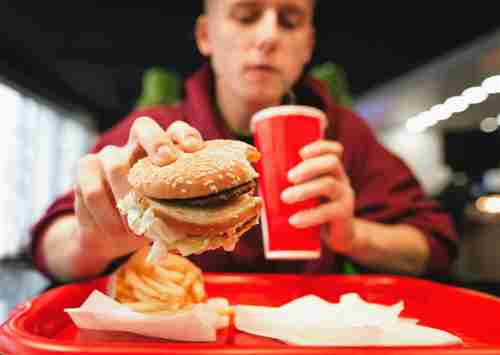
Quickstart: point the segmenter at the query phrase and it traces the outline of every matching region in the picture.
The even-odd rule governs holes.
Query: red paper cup
[[[320,240],[320,227],[296,228],[289,224],[289,217],[299,211],[312,208],[319,204],[319,199],[312,199],[292,204],[287,204],[281,201],[280,195],[282,191],[291,185],[287,178],[288,171],[302,161],[299,152],[302,147],[323,137],[328,122],[324,113],[320,110],[309,106],[284,105],[264,109],[258,112],[252,117],[251,126],[255,144],[262,156],[256,167],[259,174],[259,184],[260,194],[263,199],[262,226],[265,255],[267,259],[312,259],[319,258],[321,253]]]

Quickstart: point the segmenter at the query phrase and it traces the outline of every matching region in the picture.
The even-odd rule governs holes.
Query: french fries
[[[154,267],[154,272],[164,279],[169,280],[176,283],[180,283],[182,282],[184,278],[184,274],[180,272],[166,269],[165,267],[157,266]]]
[[[123,265],[116,271],[113,279],[114,298],[134,311],[147,314],[172,314],[176,312],[190,309],[197,303],[205,301],[207,297],[204,286],[201,270],[186,258],[171,254],[161,263],[152,265],[144,262],[149,250],[149,246],[137,252]]]
[[[157,291],[160,295],[163,294],[176,297],[183,297],[186,292],[184,288],[168,280],[164,280],[164,282],[158,282],[146,276],[142,276],[142,280],[144,280],[146,284],[150,286]]]

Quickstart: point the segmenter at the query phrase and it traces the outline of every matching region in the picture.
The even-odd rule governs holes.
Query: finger
[[[133,231],[129,228],[127,217],[120,214],[116,207],[116,202],[125,197],[130,192],[131,187],[128,181],[128,173],[130,169],[130,166],[126,149],[121,148],[114,146],[107,146],[99,152],[99,157],[103,173],[114,197],[114,214],[113,218],[117,218],[116,223],[120,223],[122,234],[125,232],[130,235],[134,235]]]
[[[345,204],[338,200],[334,201],[321,204],[314,208],[301,211],[293,215],[289,219],[289,223],[293,226],[297,228],[306,228],[321,225],[329,222],[337,218],[345,218],[349,217],[348,212],[349,208],[346,208]]]
[[[103,173],[110,187],[116,201],[124,197],[130,191],[131,187],[128,181],[128,175],[130,168],[130,162],[128,153],[125,149],[114,146],[107,146],[98,153]]]
[[[172,141],[160,125],[150,118],[144,116],[136,119],[133,124],[130,131],[128,145],[132,147],[129,151],[134,154],[136,149],[135,143],[144,149],[153,162],[158,165],[165,165],[177,160],[177,153]]]
[[[123,227],[122,220],[115,206],[115,201],[109,186],[106,181],[102,169],[98,155],[92,154],[86,156],[80,161],[78,171],[78,185],[84,205],[92,216],[94,221],[99,226],[101,230],[113,234],[123,234]]]
[[[339,157],[333,154],[327,154],[302,161],[288,172],[288,178],[290,182],[296,184],[327,174],[331,174],[339,178],[343,182],[347,182],[349,181],[344,171],[342,163],[339,158]]]
[[[343,145],[338,142],[329,140],[319,140],[305,146],[301,149],[299,153],[302,159],[307,159],[318,156],[328,154],[332,154],[336,155],[340,157],[343,153],[344,150]]]
[[[98,230],[97,224],[96,224],[92,215],[86,207],[84,201],[80,188],[77,186],[75,186],[74,191],[75,195],[75,199],[74,204],[75,214],[77,218],[79,228],[82,228],[92,230]]]
[[[292,186],[284,190],[281,194],[282,201],[289,204],[298,202],[317,197],[326,197],[333,200],[339,197],[342,193],[342,192],[347,190],[346,186],[332,176],[324,176],[306,182],[301,184]]]
[[[116,202],[125,197],[130,192],[131,187],[127,179],[130,166],[126,150],[115,146],[107,146],[99,152],[99,157],[103,173],[114,197],[114,207],[116,206]],[[133,234],[128,225],[126,217],[121,215],[116,208],[114,208],[114,214],[113,218],[121,225],[122,231],[132,235]]]
[[[168,127],[166,132],[170,139],[180,147],[183,151],[188,152],[193,152],[198,150],[202,148],[203,144],[203,140],[198,130],[183,121],[176,121]]]

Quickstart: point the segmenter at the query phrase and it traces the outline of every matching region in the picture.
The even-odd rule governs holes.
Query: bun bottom
[[[211,236],[206,237],[208,242],[205,248],[201,250],[194,254],[199,254],[209,250],[218,249],[216,248],[222,247],[226,251],[233,251],[237,242],[238,242],[241,237],[255,225],[257,225],[259,220],[257,215],[252,217],[231,229],[225,232]]]
[[[156,231],[161,233],[156,233],[155,237],[159,239],[165,243],[166,250],[170,253],[174,253],[186,256],[193,254],[200,254],[210,250],[221,248],[229,252],[234,250],[237,243],[242,236],[255,225],[259,223],[259,218],[258,214],[254,214],[242,222],[230,227],[226,231],[203,235],[196,235],[186,234],[184,237],[172,242],[171,237],[172,234],[167,232],[165,233],[162,232],[165,228],[155,228]],[[162,225],[166,227],[163,221],[158,220],[156,226]]]

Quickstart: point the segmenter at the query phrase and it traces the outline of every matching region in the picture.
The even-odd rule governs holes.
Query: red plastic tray
[[[0,354],[15,354],[170,354],[269,354],[276,355],[295,354],[356,354],[360,352],[374,354],[500,354],[500,299],[479,292],[453,287],[416,278],[371,275],[353,276],[316,276],[249,274],[214,274],[206,273],[205,278],[207,292],[212,297],[222,296],[227,298],[231,304],[248,304],[278,306],[306,294],[315,294],[331,302],[338,302],[340,294],[356,291],[366,301],[390,305],[402,299],[406,304],[402,316],[420,319],[420,324],[446,330],[462,338],[466,344],[459,346],[385,347],[301,347],[287,345],[275,340],[242,333],[231,327],[220,331],[216,343],[184,343],[164,341],[126,333],[79,330],[63,310],[69,307],[79,307],[93,289],[104,289],[108,278],[102,278],[86,283],[63,286],[49,291],[17,307],[0,329]]]

